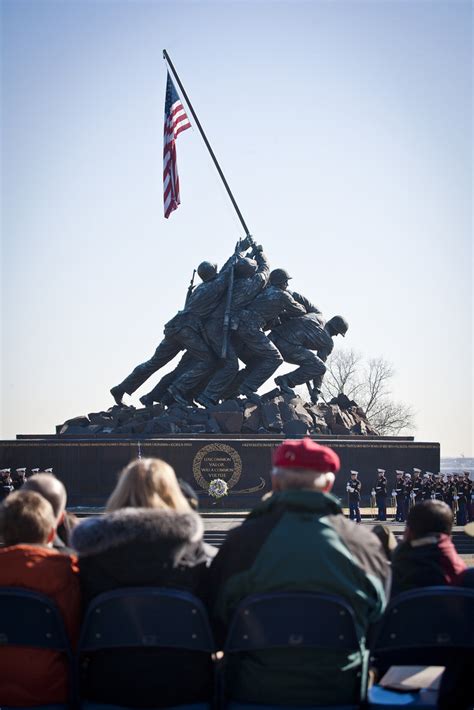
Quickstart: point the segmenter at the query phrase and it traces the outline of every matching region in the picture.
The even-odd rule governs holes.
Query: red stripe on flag
[[[168,114],[165,114],[164,129],[163,172],[163,187],[164,215],[166,219],[180,205],[180,191],[179,178],[177,169],[176,150],[175,140],[179,134],[191,126],[183,106],[179,100],[171,106]]]

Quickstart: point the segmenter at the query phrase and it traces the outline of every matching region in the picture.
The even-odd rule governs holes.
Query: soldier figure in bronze
[[[254,364],[244,370],[239,389],[239,393],[251,399],[260,386],[272,375],[283,361],[282,356],[275,345],[264,332],[268,327],[268,323],[275,322],[283,312],[289,317],[295,317],[305,314],[304,306],[296,302],[287,290],[289,275],[282,269],[275,269],[270,273],[269,284],[248,306],[240,311],[235,317],[236,338],[249,354]]]
[[[292,387],[312,381],[312,402],[317,402],[322,382],[326,369],[325,362],[333,349],[333,337],[340,333],[343,337],[349,328],[346,320],[340,316],[335,316],[326,322],[325,326],[321,325],[320,315],[316,313],[309,313],[296,318],[292,318],[271,331],[270,338],[280,352],[285,362],[300,365],[297,369],[289,373],[275,378],[275,383],[283,391],[294,395]]]
[[[266,286],[270,271],[268,261],[261,246],[254,246],[252,254],[253,258],[242,259],[235,265],[235,279],[232,296],[230,303],[230,332],[228,336],[226,356],[221,365],[214,373],[203,392],[195,400],[202,405],[207,407],[218,402],[225,390],[238,373],[239,363],[232,334],[236,326],[236,315],[250,303]],[[224,310],[222,301],[208,320],[205,326],[206,336],[216,352],[221,352],[224,318]]]
[[[217,357],[203,338],[202,333],[203,322],[220,301],[227,287],[229,273],[237,258],[234,254],[217,274],[217,266],[209,262],[202,262],[197,270],[202,282],[194,291],[188,294],[184,309],[165,325],[164,332],[165,336],[149,360],[139,365],[119,384],[110,390],[117,404],[121,404],[124,393],[131,394],[143,384],[151,375],[169,362],[182,350],[186,350],[193,357],[193,363],[173,384],[173,395],[177,401],[187,403],[183,393],[198,383],[213,367]]]

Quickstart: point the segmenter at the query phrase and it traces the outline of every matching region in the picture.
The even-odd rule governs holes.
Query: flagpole
[[[198,128],[218,172],[221,178],[232,203],[241,223],[246,235],[250,234],[244,219],[232,193],[225,177],[206,136],[198,118],[184,88],[171,60],[165,48],[163,51],[163,57],[167,63],[172,73],[189,108],[195,123]]]

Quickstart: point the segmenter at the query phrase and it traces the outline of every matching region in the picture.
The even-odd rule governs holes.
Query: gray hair
[[[30,477],[22,486],[21,490],[27,490],[36,492],[43,496],[52,506],[56,520],[58,521],[65,509],[67,501],[67,494],[63,483],[52,474],[48,473],[39,473]]]
[[[278,480],[279,484],[282,489],[306,489],[320,491],[326,489],[328,485],[334,481],[334,476],[332,473],[318,472],[310,469],[298,468],[291,468],[273,467],[272,472],[272,476]]]

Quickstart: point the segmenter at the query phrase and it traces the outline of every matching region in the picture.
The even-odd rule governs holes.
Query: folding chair
[[[26,647],[51,650],[63,654],[67,660],[69,693],[68,701],[63,704],[52,704],[36,706],[37,710],[66,710],[73,704],[75,696],[74,668],[72,652],[61,615],[56,605],[50,598],[43,594],[22,588],[12,587],[2,587],[0,591],[0,646]],[[28,684],[28,664],[24,665],[25,686]],[[2,710],[9,710],[3,703]]]
[[[474,590],[460,587],[436,586],[420,588],[400,594],[392,600],[386,611],[375,636],[371,651],[375,665],[381,664],[385,667],[392,666],[427,665],[444,666],[455,663],[474,651]],[[385,710],[402,706],[411,707],[436,708],[436,693],[413,693],[409,695],[384,691],[380,686],[375,686],[369,690],[369,707],[373,710]]]
[[[185,591],[163,588],[140,587],[142,588],[123,588],[99,595],[91,603],[87,610],[83,625],[78,651],[79,664],[85,653],[93,659],[93,654],[99,651],[110,651],[129,648],[131,657],[134,649],[155,649],[189,651],[204,655],[211,669],[211,656],[215,650],[214,643],[206,611],[200,600]],[[138,706],[122,705],[85,699],[81,699],[80,707],[84,710],[109,710],[130,709]],[[210,702],[199,702],[171,707],[181,710],[207,710],[210,706]],[[140,687],[140,678],[130,678],[131,685]],[[155,664],[154,672],[157,676],[160,672],[159,664]],[[186,669],[183,669],[183,686],[186,686]],[[213,670],[209,681],[214,688]],[[83,694],[80,687],[81,698]]]
[[[312,649],[351,652],[360,652],[362,664],[356,673],[359,687],[356,696],[348,705],[316,705],[306,706],[306,710],[354,710],[359,707],[366,694],[368,668],[368,653],[362,647],[357,635],[353,612],[349,604],[343,599],[334,595],[298,592],[277,592],[250,596],[241,603],[237,609],[230,626],[224,649],[224,660],[235,654],[274,649]],[[226,698],[229,693],[226,683],[226,663],[224,662],[220,675],[220,696],[224,707],[230,710],[293,710],[292,706],[247,703]]]

